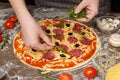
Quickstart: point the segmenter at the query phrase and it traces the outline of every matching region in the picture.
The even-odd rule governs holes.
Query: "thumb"
[[[76,14],[77,14],[82,11],[82,8],[83,10],[86,6],[86,4],[82,2],[76,7],[76,8],[74,12]]]

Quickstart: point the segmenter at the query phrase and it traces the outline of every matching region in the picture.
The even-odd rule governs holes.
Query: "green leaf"
[[[9,35],[8,34],[4,37],[1,47],[2,50],[3,48],[3,47],[7,44],[9,39]]]
[[[68,53],[67,54],[69,53],[64,49],[59,46],[55,46],[58,50],[64,53]]]
[[[52,77],[49,73],[43,74],[42,75],[42,70],[37,69],[37,73],[38,73],[43,77],[47,79],[45,80],[57,80],[57,79]]]
[[[74,18],[72,19],[81,18],[87,18],[87,13],[85,9],[83,9],[80,13],[76,14],[74,12],[74,7],[71,7],[70,10],[69,17]],[[81,1],[82,0],[79,0],[77,4],[78,5]]]
[[[72,7],[70,11],[69,17],[74,18],[87,18],[87,15],[85,10],[82,10],[80,13],[76,14],[74,12],[74,7]]]

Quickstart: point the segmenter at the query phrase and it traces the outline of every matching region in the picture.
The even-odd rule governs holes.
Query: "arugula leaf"
[[[85,10],[82,10],[80,13],[76,14],[74,12],[74,7],[72,7],[70,11],[69,17],[74,18],[87,18],[87,15]]]
[[[3,48],[3,47],[7,44],[9,39],[9,35],[8,34],[4,37],[1,47],[2,50]]]
[[[74,18],[72,19],[77,18],[87,18],[87,13],[85,9],[83,9],[80,13],[76,14],[74,12],[74,7],[71,7],[70,10],[69,17]],[[77,5],[83,0],[79,0],[76,5]]]

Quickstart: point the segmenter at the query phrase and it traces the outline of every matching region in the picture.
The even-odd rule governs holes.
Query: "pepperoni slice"
[[[67,45],[61,44],[60,47],[67,51],[69,48],[68,49]]]
[[[79,49],[74,49],[70,51],[70,56],[73,57],[79,57],[82,53],[83,52]]]
[[[73,31],[80,33],[81,31],[81,27],[80,29],[81,25],[78,23],[76,23],[73,28]]]
[[[52,52],[49,52],[45,53],[42,57],[49,60],[53,60],[55,57],[55,56]]]
[[[75,37],[73,36],[69,36],[71,37],[68,37],[68,42],[70,43],[74,43],[78,41],[79,40]]]
[[[88,38],[84,38],[80,40],[81,43],[85,45],[90,45],[92,41]]]
[[[64,31],[62,29],[58,28],[56,29],[55,29],[52,31],[56,34],[63,34]]]
[[[59,40],[63,40],[64,39],[64,35],[61,35],[58,34],[54,35],[54,38]]]

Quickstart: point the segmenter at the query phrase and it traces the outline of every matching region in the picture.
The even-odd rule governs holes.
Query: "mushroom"
[[[120,34],[119,33],[116,33],[112,34],[109,38],[108,43],[113,46],[116,47],[120,47]]]

